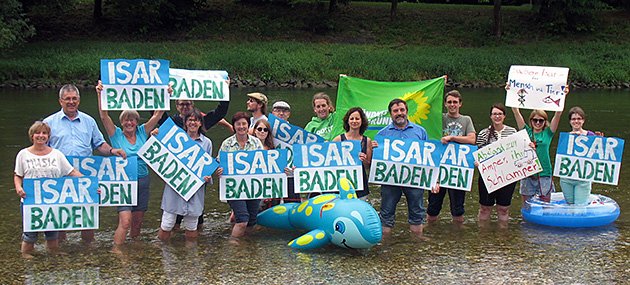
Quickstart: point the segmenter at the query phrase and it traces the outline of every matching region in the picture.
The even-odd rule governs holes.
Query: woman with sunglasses
[[[365,201],[367,200],[367,195],[369,194],[368,183],[368,178],[367,171],[370,167],[372,155],[372,146],[371,139],[363,135],[368,126],[368,120],[362,108],[358,107],[353,107],[347,111],[343,119],[343,127],[346,132],[334,138],[333,141],[338,142],[338,141],[355,140],[361,142],[361,150],[359,157],[363,164],[363,180],[364,190],[356,190],[357,197]]]
[[[560,178],[560,184],[564,198],[567,204],[584,205],[588,204],[592,186],[591,182],[565,178]],[[595,132],[583,129],[586,116],[582,108],[578,107],[573,107],[568,111],[569,122],[572,129],[570,133],[577,135],[585,135],[592,136],[594,135],[603,136],[603,134],[599,132]]]
[[[509,219],[509,208],[511,204],[512,196],[515,189],[516,183],[511,183],[489,194],[480,173],[478,181],[479,196],[480,210],[479,208],[478,218],[480,222],[489,220],[492,209],[496,204],[496,209],[499,222],[507,222]],[[504,138],[516,133],[516,129],[504,124],[506,109],[504,105],[500,103],[494,103],[490,110],[490,115],[491,123],[489,127],[480,131],[476,139],[476,143],[479,149]]]
[[[265,150],[268,150],[275,149],[275,145],[273,139],[273,138],[270,134],[270,126],[267,120],[258,120],[255,124],[253,130],[254,130],[254,134],[262,143]]]
[[[550,123],[548,120],[548,114],[543,110],[534,110],[530,113],[528,126],[520,112],[519,108],[513,107],[512,108],[517,124],[519,130],[525,128],[532,142],[530,146],[535,149],[543,171],[537,174],[521,180],[520,185],[520,192],[523,202],[537,194],[541,200],[549,202],[551,197],[550,194],[556,190],[552,180],[552,168],[549,151],[552,140],[557,130],[562,113],[562,111],[556,111]],[[568,94],[568,88],[564,91]]]

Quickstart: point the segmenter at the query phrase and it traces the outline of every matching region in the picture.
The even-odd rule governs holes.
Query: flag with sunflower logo
[[[336,104],[337,108],[337,119],[333,130],[337,134],[343,133],[343,117],[350,108],[358,106],[364,110],[369,122],[365,135],[373,139],[378,131],[390,123],[391,119],[387,109],[390,101],[396,98],[400,98],[406,101],[408,106],[408,117],[410,121],[423,126],[426,130],[430,139],[440,139],[442,135],[442,107],[445,78],[441,77],[425,81],[403,82],[384,82],[368,80],[341,75],[339,80]]]

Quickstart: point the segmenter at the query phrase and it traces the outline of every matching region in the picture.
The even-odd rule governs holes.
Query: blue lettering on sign
[[[169,61],[165,60],[132,59],[101,59],[100,69],[101,73],[101,80],[104,85],[167,85],[169,82]]]
[[[82,177],[43,178],[35,179],[24,179],[23,185],[26,196],[24,199],[24,205],[79,204],[98,204],[100,199],[97,191],[98,187],[98,178],[90,176]]]
[[[564,132],[560,134],[560,137],[558,143],[557,154],[590,159],[602,160],[614,162],[621,162],[622,158],[625,141],[619,138],[611,137],[577,135]]]
[[[269,114],[268,121],[272,129],[271,134],[277,139],[283,142],[290,144],[301,144],[314,143],[325,142],[324,138],[313,133],[308,132],[302,128],[292,125],[286,121],[281,119],[277,117],[272,114]]]

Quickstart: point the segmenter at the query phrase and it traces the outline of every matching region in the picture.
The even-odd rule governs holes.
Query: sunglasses
[[[541,124],[545,122],[545,120],[543,119],[538,119],[534,118],[530,120],[534,123]]]
[[[261,132],[267,132],[269,131],[268,128],[259,127],[255,129],[258,131]]]

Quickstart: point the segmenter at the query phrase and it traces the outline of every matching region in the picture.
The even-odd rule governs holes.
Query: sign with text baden
[[[230,101],[229,80],[227,71],[209,70],[191,70],[170,68],[169,74],[170,78],[169,81],[172,85],[173,93],[170,100],[195,100],[218,101]]]
[[[338,191],[338,180],[343,177],[350,180],[356,189],[364,189],[363,180],[362,162],[359,158],[361,146],[359,141],[349,141],[317,143],[293,146],[294,154],[294,159],[293,163],[296,168],[294,172],[295,181],[294,179],[295,193],[327,192]]]
[[[67,156],[68,159],[75,169],[79,170],[83,175],[97,177],[101,191],[100,196],[100,206],[137,206],[138,165],[136,156],[125,159],[114,156],[107,157],[97,156],[81,157]]]
[[[219,155],[220,164],[224,171],[220,178],[220,194],[219,198],[222,200],[241,200],[256,199],[279,198],[288,197],[287,177],[284,170],[287,165],[287,150],[275,150],[261,150],[229,152],[220,152]]]
[[[101,59],[100,69],[101,71],[101,79],[103,86],[103,92],[101,98],[101,108],[104,110],[170,110],[170,100],[168,91],[169,77],[169,61],[165,60],[132,59]]]
[[[474,174],[474,158],[472,153],[477,150],[477,146],[465,144],[449,143],[445,145],[444,151],[440,160],[440,169],[439,180],[440,186],[459,190],[470,191],[472,186],[472,181]]]

